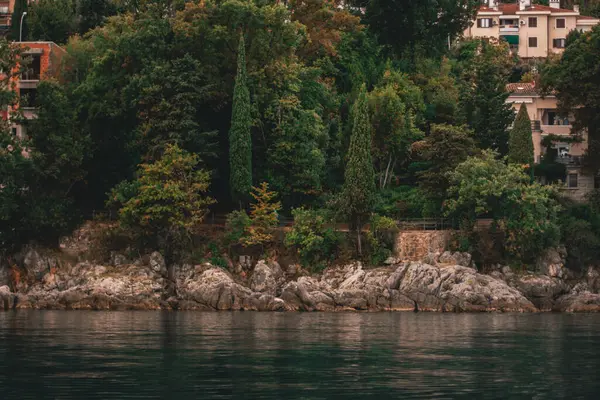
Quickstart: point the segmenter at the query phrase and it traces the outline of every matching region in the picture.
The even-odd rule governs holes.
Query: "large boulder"
[[[564,278],[566,273],[565,263],[566,261],[566,250],[563,248],[551,248],[544,251],[542,255],[538,259],[536,263],[536,268],[539,273],[554,278]]]
[[[510,285],[518,290],[528,299],[541,311],[551,311],[557,298],[569,292],[569,287],[560,279],[544,275],[527,275],[516,277],[510,281]]]
[[[572,291],[572,292],[559,298],[555,303],[553,307],[553,311],[562,312],[583,313],[596,312],[600,312],[600,294],[592,293],[588,291]]]
[[[282,269],[277,262],[271,262],[268,264],[264,261],[260,260],[256,265],[250,279],[250,287],[252,291],[268,294],[275,296],[281,293],[281,287],[285,282],[285,276]]]
[[[430,265],[416,262],[402,264],[389,278],[387,282],[389,289],[396,290],[415,302],[419,310],[444,311],[512,311],[519,312],[536,310],[532,303],[519,292],[502,281],[488,276],[477,273],[474,269],[456,265],[438,268]]]
[[[464,252],[454,252],[446,251],[440,255],[438,259],[438,263],[442,264],[453,265],[457,265],[467,267],[471,267],[472,262],[472,258],[471,254]]]
[[[232,277],[220,268],[210,268],[198,276],[187,280],[177,289],[182,301],[186,302],[188,309],[193,308],[189,306],[191,301],[197,304],[199,309],[225,310],[245,310],[274,311],[283,310],[285,307],[284,301],[269,294],[255,292],[235,282]]]

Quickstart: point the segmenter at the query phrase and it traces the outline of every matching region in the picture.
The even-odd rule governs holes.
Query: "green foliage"
[[[252,151],[251,134],[250,130],[252,125],[251,114],[250,94],[246,82],[246,71],[245,44],[243,35],[241,34],[238,53],[238,69],[234,93],[232,117],[231,127],[229,135],[229,140],[230,152],[229,156],[230,164],[230,184],[233,198],[241,202],[250,190],[252,183]]]
[[[373,214],[369,222],[370,229],[366,233],[367,240],[369,247],[370,262],[374,265],[381,265],[386,259],[392,255],[393,251],[395,235],[398,230],[397,224],[395,220],[391,218]]]
[[[224,237],[225,241],[229,246],[237,244],[243,244],[247,239],[247,234],[252,223],[252,221],[245,210],[235,210],[228,214],[225,229],[225,235]]]
[[[426,169],[418,174],[420,179],[419,184],[420,189],[432,199],[441,202],[446,196],[446,192],[450,184],[448,177],[448,173],[453,171],[458,165],[469,157],[477,153],[475,143],[472,132],[464,128],[455,127],[448,125],[433,125],[429,136],[423,141],[415,144],[413,148],[428,165]]]
[[[418,188],[410,186],[400,186],[389,188],[378,192],[376,196],[373,210],[377,214],[395,219],[412,218],[419,218],[428,217],[427,212],[432,207],[431,202]]]
[[[315,267],[323,263],[326,263],[335,259],[341,239],[341,235],[332,228],[326,225],[331,222],[322,211],[308,210],[303,208],[293,209],[294,224],[285,237],[285,245],[295,250],[300,258],[304,267]]]
[[[75,12],[72,1],[58,0],[39,0],[32,3],[27,18],[29,22],[29,38],[36,41],[51,41],[62,44],[67,42],[69,36],[76,32],[76,25]]]
[[[273,232],[278,224],[278,212],[281,208],[281,203],[274,200],[278,194],[273,191],[269,191],[269,183],[263,182],[260,186],[252,188],[251,196],[254,198],[254,202],[250,205],[251,211],[250,212],[251,224],[247,231],[247,235],[241,239],[244,246],[248,246],[259,245],[264,246],[270,243],[274,240]]]
[[[369,118],[369,111],[366,90],[364,86],[355,105],[354,112],[354,122],[345,174],[344,185],[341,196],[341,211],[353,221],[358,232],[358,247],[359,255],[362,251],[360,241],[361,219],[371,211],[375,189],[375,179],[371,151],[372,130]]]
[[[510,133],[508,158],[509,162],[525,166],[527,168],[532,168],[534,161],[534,149],[533,144],[531,122],[525,104],[522,104],[515,120],[513,128]]]
[[[555,199],[557,195],[555,188],[532,183],[524,171],[524,167],[514,164],[506,164],[501,160],[496,159],[494,153],[485,152],[479,157],[471,157],[457,167],[449,176],[452,186],[448,189],[449,197],[445,205],[447,214],[468,222],[468,226],[471,230],[477,217],[492,218],[505,236],[504,247],[510,256],[525,262],[532,262],[544,249],[557,245],[561,233],[557,224],[557,214],[560,208]]]
[[[373,146],[372,151],[376,174],[380,189],[386,188],[394,177],[398,167],[405,165],[409,157],[411,145],[416,141],[422,138],[422,134],[414,125],[414,109],[420,106],[410,102],[410,90],[414,88],[417,97],[421,94],[405,76],[396,73],[395,79],[391,77],[392,72],[387,70],[382,85],[377,87],[369,95],[373,129]],[[406,95],[408,103],[403,100]]]
[[[458,54],[461,92],[460,111],[469,127],[473,130],[475,139],[481,149],[492,149],[503,155],[507,154],[508,128],[514,117],[514,113],[510,104],[506,102],[509,94],[505,89],[514,63],[509,51],[508,44],[504,42],[497,43],[481,40],[476,40],[462,44]]]
[[[205,171],[196,169],[199,162],[198,157],[181,150],[178,146],[171,145],[166,147],[165,152],[159,160],[151,164],[141,164],[139,172],[139,190],[137,195],[126,202],[120,211],[120,222],[126,228],[130,229],[138,235],[148,238],[152,244],[164,252],[165,259],[171,263],[176,255],[190,240],[192,234],[196,231],[206,214],[208,206],[215,202],[209,197],[205,196],[209,185],[209,174]]]
[[[480,0],[458,0],[400,1],[372,0],[367,3],[366,14],[366,20],[370,26],[378,35],[381,42],[392,47],[399,56],[405,54],[414,57],[417,52],[433,54],[442,52],[448,45],[448,37],[455,38],[462,34],[474,16],[476,7],[480,4]]]

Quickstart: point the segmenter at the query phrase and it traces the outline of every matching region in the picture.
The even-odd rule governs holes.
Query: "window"
[[[568,187],[571,188],[577,188],[578,186],[578,175],[576,174],[568,174],[567,180],[568,182]]]
[[[563,18],[558,18],[556,21],[556,28],[565,28],[566,26],[566,20]]]
[[[536,28],[538,26],[537,23],[537,17],[529,17],[528,20],[528,26],[534,28]]]
[[[482,28],[488,28],[492,26],[492,19],[490,18],[479,18],[481,19],[477,19],[477,27]]]
[[[17,129],[16,127],[12,127],[11,130],[12,135],[16,137],[18,132],[17,133]]]
[[[30,62],[27,66],[25,71],[22,73],[21,80],[39,80],[41,73],[41,55],[37,54],[28,56]]]
[[[553,47],[556,48],[565,48],[566,46],[566,39],[562,38],[558,39],[553,39]]]
[[[36,100],[37,94],[37,89],[26,89],[22,88],[21,90],[20,88],[20,105],[25,108],[33,108],[37,106]]]
[[[0,6],[0,15],[5,15],[10,14],[9,7],[7,6]]]
[[[548,111],[548,125],[555,125],[556,123],[556,116],[557,116],[556,112],[552,111]]]
[[[538,44],[537,37],[530,37],[529,40],[529,47],[533,47],[533,48],[537,47]]]

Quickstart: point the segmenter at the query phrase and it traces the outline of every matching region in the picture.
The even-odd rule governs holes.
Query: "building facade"
[[[6,34],[10,29],[12,15],[14,8],[14,4],[15,0],[0,0],[0,35]]]
[[[560,0],[550,0],[550,6],[532,4],[531,0],[518,0],[517,4],[507,4],[501,3],[497,0],[484,0],[482,6],[478,9],[476,18],[464,32],[464,36],[468,38],[493,38],[507,41],[513,52],[523,58],[544,58],[550,55],[563,53],[566,43],[567,36],[572,30],[588,31],[600,23],[599,19],[580,15],[578,5],[572,10],[560,8]]]
[[[535,83],[513,83],[506,86],[510,95],[506,102],[512,104],[514,110],[518,111],[521,104],[525,104],[532,123],[532,130],[534,149],[534,157],[536,164],[540,163],[547,149],[544,145],[544,139],[550,135],[556,138],[564,137],[565,141],[553,140],[551,146],[556,157],[555,162],[565,165],[566,172],[563,190],[565,195],[575,200],[582,200],[595,188],[595,176],[582,169],[582,158],[586,153],[588,146],[586,132],[581,133],[582,142],[573,142],[572,126],[568,118],[559,116],[556,97],[552,95],[542,97],[536,87]]]
[[[64,49],[52,42],[22,42],[23,56],[28,58],[30,62],[27,67],[21,74],[16,84],[16,89],[20,98],[19,103],[20,111],[25,119],[32,119],[36,117],[37,97],[37,88],[40,82],[45,79],[56,78],[59,72],[62,59],[66,52]],[[18,124],[12,124],[13,133],[19,137],[25,137],[26,133],[26,127]]]

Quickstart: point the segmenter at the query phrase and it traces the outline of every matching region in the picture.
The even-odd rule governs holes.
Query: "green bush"
[[[246,236],[249,228],[251,226],[252,222],[250,218],[246,212],[242,210],[234,211],[228,214],[225,228],[226,230],[224,237],[227,246],[230,246],[240,244]]]
[[[308,210],[303,208],[293,209],[294,224],[290,231],[286,234],[285,241],[286,247],[295,250],[300,258],[301,262],[304,266],[318,267],[334,259],[339,247],[341,240],[341,235],[332,228],[326,226],[328,220],[322,211]]]
[[[369,247],[370,264],[377,265],[383,263],[386,259],[392,255],[394,244],[395,234],[398,230],[397,224],[395,220],[391,218],[375,214],[371,216],[370,225],[370,229],[366,234]]]
[[[418,188],[409,186],[399,186],[380,191],[377,195],[375,201],[374,210],[377,214],[397,219],[408,218],[421,218],[425,216],[430,201]]]

